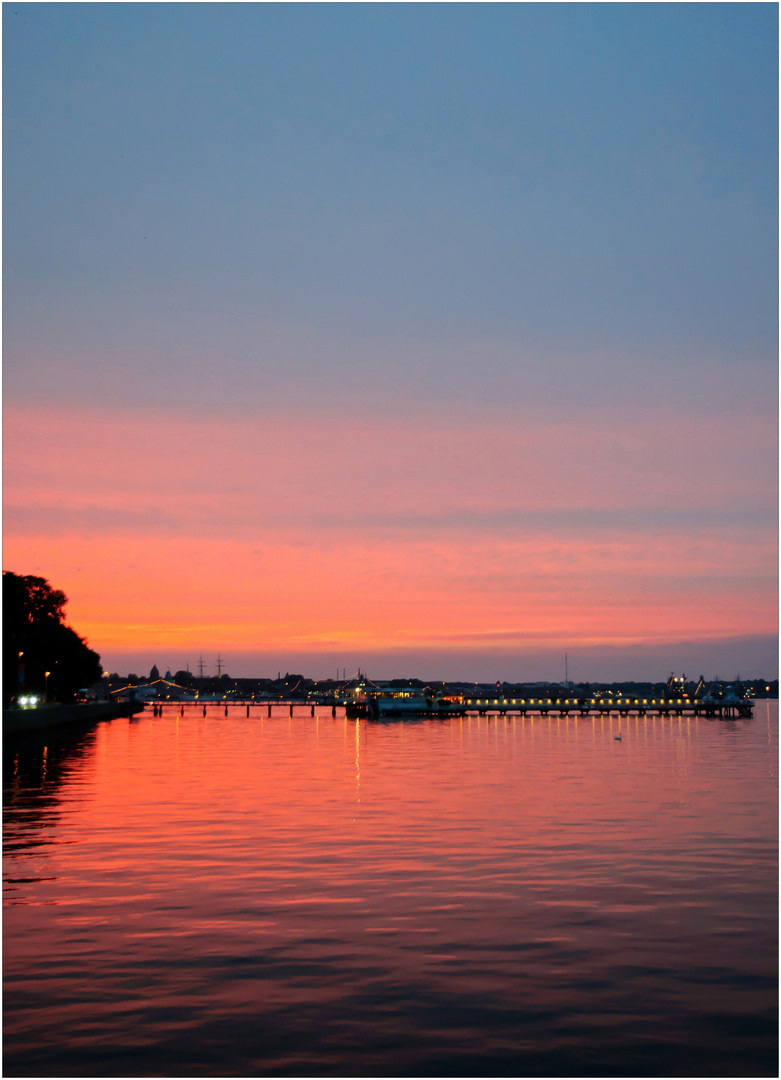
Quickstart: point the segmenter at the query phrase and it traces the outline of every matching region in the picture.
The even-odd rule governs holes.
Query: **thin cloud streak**
[[[748,515],[747,524],[767,513],[776,479],[776,425],[755,419],[738,438],[714,438],[714,420],[688,416],[685,408],[609,417],[582,409],[576,422],[555,415],[526,420],[455,413],[429,426],[392,418],[353,417],[347,422],[306,414],[271,417],[171,416],[162,411],[128,412],[7,407],[5,419],[5,479],[8,504],[62,510],[178,513],[191,529],[223,512],[232,526],[259,513],[278,521],[414,523],[466,525],[484,516],[495,524],[521,522],[547,514],[552,526],[575,510],[602,527],[633,518],[646,527],[657,514],[660,524],[696,524],[699,513],[712,525],[711,514]]]
[[[753,529],[772,534],[777,522],[777,514],[771,509],[733,506],[701,509],[673,508],[656,511],[644,508],[519,510],[484,512],[455,511],[450,513],[408,515],[287,513],[246,507],[227,498],[220,501],[218,512],[204,508],[202,500],[190,507],[183,497],[172,510],[169,498],[137,512],[122,506],[26,506],[20,503],[8,503],[4,508],[8,535],[91,533],[196,534],[204,536],[242,533],[254,537],[260,527],[265,532],[284,533],[295,527],[333,533],[386,533],[435,536],[442,533],[515,532],[520,529],[560,539],[576,531],[581,538],[597,536],[605,532],[624,535],[651,532],[672,534],[736,536]]]
[[[54,296],[16,328],[16,305],[6,296],[8,314],[4,324],[4,392],[6,401],[22,407],[33,399],[40,405],[82,408],[85,402],[120,411],[132,406],[140,420],[164,402],[167,413],[191,416],[239,413],[251,419],[273,419],[277,413],[326,416],[343,425],[349,418],[406,416],[437,429],[452,408],[467,418],[470,411],[513,416],[528,423],[559,416],[576,423],[582,409],[602,411],[606,422],[626,420],[626,409],[644,416],[667,405],[688,415],[737,425],[743,415],[773,417],[776,412],[778,377],[775,355],[750,349],[726,362],[712,350],[698,351],[681,345],[655,349],[638,342],[594,348],[529,345],[522,336],[494,339],[398,332],[397,338],[376,332],[356,336],[351,325],[338,332],[273,323],[269,318],[227,311],[209,312],[209,289],[204,285],[203,296],[179,311],[177,305],[161,305],[160,290],[136,296],[132,287],[100,303],[100,310],[80,313]]]

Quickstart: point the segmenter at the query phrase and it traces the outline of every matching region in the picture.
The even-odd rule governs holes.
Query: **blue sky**
[[[574,368],[598,351],[618,350],[615,366],[657,364],[774,363],[776,334],[776,6],[770,4],[5,4],[6,251],[9,342],[105,351],[112,334],[140,347],[162,337],[174,348],[207,314],[219,340],[228,328],[234,354],[248,366],[260,364],[252,338],[293,328],[334,339],[402,343],[409,338],[448,346],[454,338],[512,344],[539,356],[566,354]],[[436,376],[448,374],[447,356],[429,359]],[[111,311],[110,330],[101,332],[99,310]],[[6,389],[14,393],[14,349]]]

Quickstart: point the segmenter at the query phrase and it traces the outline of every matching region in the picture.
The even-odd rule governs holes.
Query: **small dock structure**
[[[505,714],[510,712],[525,715],[529,713],[584,716],[595,715],[645,715],[652,714],[670,716],[700,716],[725,719],[750,718],[753,713],[754,700],[727,696],[723,698],[706,698],[698,699],[661,697],[653,698],[641,698],[628,695],[598,695],[589,697],[548,697],[515,699],[499,698],[469,698],[464,701],[464,711],[486,714],[491,712]]]

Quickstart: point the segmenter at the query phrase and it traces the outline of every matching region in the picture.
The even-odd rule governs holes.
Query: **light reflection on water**
[[[5,753],[5,1075],[503,1075],[776,1075],[777,703],[758,702],[753,721],[640,718],[476,718],[377,724],[318,714],[218,709],[105,723],[89,732],[8,747]]]

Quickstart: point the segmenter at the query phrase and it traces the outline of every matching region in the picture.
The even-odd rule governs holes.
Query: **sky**
[[[4,569],[44,576],[69,596],[68,619],[114,672],[217,665],[237,677],[296,671],[320,678],[361,667],[373,677],[563,680],[565,650],[571,679],[665,679],[671,670],[705,678],[777,675],[777,189],[777,6],[771,3],[3,4],[4,245]]]

